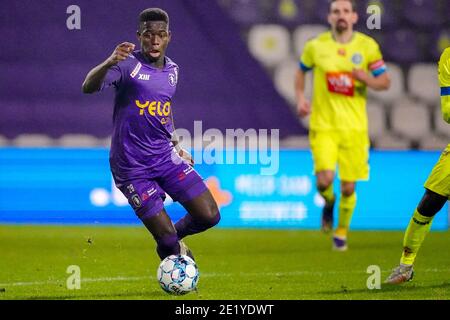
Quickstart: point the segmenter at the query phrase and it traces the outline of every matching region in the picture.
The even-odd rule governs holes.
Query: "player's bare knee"
[[[221,218],[220,212],[218,211],[217,211],[210,221],[211,227],[212,227],[218,224]]]
[[[317,181],[317,189],[321,192],[322,192],[329,188],[332,183],[332,180],[326,179],[322,179]]]
[[[331,173],[324,171],[322,172],[318,172],[316,176],[317,178],[316,186],[319,191],[322,192],[329,188],[332,184],[334,179],[334,175]]]
[[[344,197],[349,197],[353,195],[355,191],[355,185],[353,184],[343,184],[341,187],[341,192]]]
[[[330,187],[333,181],[333,180],[328,177],[325,175],[318,175],[317,177],[317,181],[316,186],[317,184],[317,189],[322,192],[323,191]]]
[[[208,206],[208,209],[206,213],[206,220],[207,222],[211,227],[217,225],[220,220],[221,217],[220,214],[218,207],[215,201],[211,201]]]
[[[349,188],[349,189],[342,190],[342,195],[345,197],[349,197],[353,195],[355,191],[354,192],[354,188],[352,189]]]

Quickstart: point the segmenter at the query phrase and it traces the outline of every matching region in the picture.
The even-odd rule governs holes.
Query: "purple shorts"
[[[182,203],[192,200],[206,191],[207,187],[202,178],[193,167],[183,161],[179,163],[174,163],[170,159],[146,176],[130,179],[123,183],[118,184],[117,180],[124,181],[124,178],[118,179],[113,175],[117,186],[125,196],[137,215],[141,220],[156,215],[162,211],[164,207],[163,203],[167,193],[173,200]]]

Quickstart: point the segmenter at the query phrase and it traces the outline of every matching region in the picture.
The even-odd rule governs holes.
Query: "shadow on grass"
[[[381,284],[381,289],[375,289],[371,290],[367,288],[359,289],[350,289],[342,285],[340,290],[330,290],[318,292],[325,295],[348,294],[355,294],[368,293],[379,294],[397,292],[401,292],[405,293],[407,292],[422,291],[425,289],[450,289],[450,282],[443,282],[445,283],[431,285],[427,286],[416,283],[406,283],[401,285]]]

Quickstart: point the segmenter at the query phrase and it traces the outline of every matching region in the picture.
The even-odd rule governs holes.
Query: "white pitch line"
[[[126,277],[120,276],[119,277],[115,277],[93,278],[80,278],[81,282],[89,283],[90,282],[104,282],[127,281],[138,281],[150,279],[155,277]],[[66,280],[48,280],[46,281],[24,282],[1,283],[0,282],[0,287],[15,286],[24,286],[45,285],[50,285],[54,284],[55,285],[64,284]]]
[[[220,277],[243,276],[284,276],[307,275],[343,274],[366,274],[366,272],[360,271],[330,271],[326,272],[316,271],[293,271],[289,272],[261,272],[247,273],[243,272],[233,273],[200,273],[201,277]],[[115,277],[87,278],[81,278],[81,283],[102,282],[136,281],[154,280],[155,276],[150,276],[130,277],[121,276]],[[45,281],[23,282],[0,283],[0,287],[19,286],[28,286],[51,285],[57,285],[64,284],[66,280],[49,280]],[[426,269],[421,272],[425,273],[450,272],[450,268],[443,269],[433,268],[431,269]],[[391,270],[385,270],[386,272]]]

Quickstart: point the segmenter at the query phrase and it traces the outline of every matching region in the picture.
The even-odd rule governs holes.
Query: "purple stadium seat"
[[[314,22],[316,23],[328,25],[328,18],[329,9],[330,5],[328,0],[317,0],[315,1],[314,1],[312,10],[314,18]]]
[[[76,99],[82,96],[81,86],[85,76],[92,66],[84,64],[68,64],[60,63],[52,65],[42,64],[17,64],[0,65],[4,70],[3,74],[5,83],[0,86],[0,93],[3,99],[18,99],[24,97],[30,100],[41,99],[48,99],[48,101],[61,98],[70,99]]]
[[[44,133],[56,139],[66,133],[88,133],[98,137],[106,137],[111,133],[112,127],[112,111],[110,107],[104,104],[98,105],[81,105],[75,102],[68,100],[63,100],[50,103],[44,101],[37,102],[29,106],[30,111],[33,115],[33,119],[29,119],[28,126],[21,132],[30,133]]]
[[[50,42],[51,41],[55,43],[55,45],[52,49],[52,54],[48,54],[42,55],[41,60],[45,62],[54,62],[55,57],[57,57],[59,62],[79,62],[85,60],[89,57],[93,57],[97,60],[106,58],[114,49],[115,45],[108,46],[108,42],[106,39],[102,40],[102,35],[104,34],[93,33],[91,28],[85,28],[80,30],[72,31],[57,25],[42,28]],[[40,43],[39,46],[39,50],[45,49],[47,45]],[[59,40],[64,38],[64,41]]]
[[[4,81],[0,87],[0,92],[3,99],[27,99],[30,97],[36,97],[43,92],[48,90],[46,87],[48,82],[48,73],[44,65],[36,64],[28,64],[17,63],[13,64],[1,64],[1,67],[3,67],[2,82]]]
[[[437,1],[421,0],[404,0],[402,13],[405,20],[413,26],[420,28],[431,28],[440,25],[441,21],[441,16],[439,10]],[[446,14],[448,15],[448,11]]]
[[[37,3],[32,0],[28,0],[16,1],[10,0],[8,1],[2,1],[2,7],[0,11],[0,26],[13,26],[19,23],[24,27],[37,29],[45,25],[52,24],[64,17],[66,10],[67,4],[63,9],[60,5],[64,6],[65,1],[55,2],[47,0],[40,1]],[[58,19],[56,21],[52,18]]]
[[[413,30],[403,29],[388,33],[385,37],[384,45],[385,59],[396,62],[400,64],[407,64],[422,61],[424,60],[422,53],[420,49],[418,40],[417,35]]]
[[[284,25],[288,28],[293,29],[300,25],[309,23],[313,20],[311,17],[312,4],[308,1],[294,0],[277,0],[272,3],[272,7],[270,10],[273,16],[270,16],[271,22]]]
[[[448,29],[439,29],[433,32],[431,36],[430,35],[428,44],[429,48],[427,51],[429,54],[430,59],[435,62],[439,60],[440,56],[444,50],[445,48],[450,47],[450,28],[446,28]]]
[[[8,138],[13,138],[21,133],[24,133],[24,128],[27,128],[29,125],[33,115],[30,111],[30,102],[24,100],[20,101],[8,100],[3,100],[4,98],[3,94],[1,94],[2,100],[0,100],[0,105],[1,111],[0,122],[1,134]]]
[[[242,26],[249,26],[253,24],[263,23],[266,22],[267,16],[264,6],[262,1],[246,0],[231,0],[228,10],[231,17],[235,22]]]
[[[448,28],[446,27],[450,27],[450,22],[448,19],[448,14],[446,17],[445,13],[446,13],[450,12],[450,2],[446,0],[441,0],[441,5],[440,10],[443,14],[443,27]]]
[[[20,30],[13,26],[5,26],[0,28],[0,34],[5,41],[8,41],[8,50],[0,50],[0,62],[13,62],[17,60],[18,56],[22,51],[26,42],[23,37],[20,36]]]

